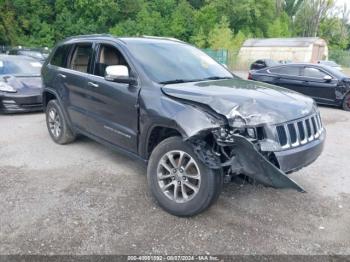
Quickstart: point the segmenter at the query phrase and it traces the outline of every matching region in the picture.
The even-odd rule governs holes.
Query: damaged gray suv
[[[263,83],[243,80],[235,76],[224,67],[196,48],[178,40],[153,37],[129,38],[118,38],[107,35],[92,35],[68,38],[57,45],[45,63],[42,70],[44,88],[43,101],[46,113],[47,127],[51,137],[58,145],[72,142],[79,133],[148,163],[147,176],[150,189],[160,206],[170,213],[179,216],[192,216],[208,208],[219,196],[224,182],[235,176],[244,175],[264,185],[279,188],[290,188],[302,191],[304,190],[285,174],[301,169],[316,160],[323,150],[325,132],[318,109],[312,99],[292,91]]]

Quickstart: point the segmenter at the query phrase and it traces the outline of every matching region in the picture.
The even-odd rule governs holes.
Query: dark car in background
[[[48,131],[53,141],[59,144],[66,144],[74,141],[76,135],[82,134],[122,152],[148,163],[147,176],[149,187],[160,206],[174,215],[187,216],[198,214],[211,205],[219,196],[224,181],[229,181],[235,176],[243,174],[265,185],[281,188],[291,188],[301,191],[304,190],[284,174],[298,170],[312,163],[322,152],[326,134],[317,106],[311,98],[279,87],[240,79],[199,49],[178,40],[155,37],[129,38],[119,38],[107,35],[92,35],[68,38],[57,45],[43,66],[42,73],[44,89],[43,98]]]
[[[0,112],[7,113],[23,112],[38,111],[42,110],[42,83],[40,75],[42,64],[34,59],[26,56],[0,55]]]
[[[48,56],[49,55],[38,50],[32,49],[28,49],[16,48],[14,49],[9,50],[8,54],[11,55],[16,55],[27,56],[37,60],[43,63]]]
[[[340,71],[331,67],[326,66],[319,64],[306,64],[290,64],[277,66],[255,71],[250,71],[248,79],[267,83],[287,88],[293,90],[311,97],[318,103],[327,105],[340,106],[345,110],[350,111],[350,78]]]
[[[280,64],[280,63],[274,60],[270,59],[260,59],[251,64],[250,69],[251,70],[258,70],[269,67],[275,66]]]

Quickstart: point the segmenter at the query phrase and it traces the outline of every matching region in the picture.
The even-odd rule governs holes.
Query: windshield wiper
[[[209,80],[213,80],[228,79],[233,79],[233,77],[228,77],[212,76],[213,77],[209,77],[201,79],[177,79],[165,81],[159,82],[161,84],[171,84],[182,83],[193,82],[197,82]]]
[[[181,83],[194,82],[201,81],[198,79],[173,79],[175,80],[171,80],[159,82],[161,84],[172,84]]]
[[[226,76],[228,77],[213,76],[212,77],[208,77],[201,80],[213,80],[228,79],[233,79],[233,77],[230,77]]]

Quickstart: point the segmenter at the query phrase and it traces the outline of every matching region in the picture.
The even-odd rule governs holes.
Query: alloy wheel
[[[158,164],[157,169],[157,174],[158,184],[163,193],[170,199],[178,203],[184,203],[190,201],[199,191],[201,180],[201,176],[199,167],[194,158],[187,153],[183,151],[179,150],[174,150],[176,151],[171,151],[163,155]]]
[[[60,136],[61,132],[61,121],[56,109],[55,108],[51,108],[49,111],[48,116],[49,128],[52,135],[57,138]]]

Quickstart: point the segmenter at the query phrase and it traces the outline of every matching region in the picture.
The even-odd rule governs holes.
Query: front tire
[[[50,100],[47,105],[46,110],[46,122],[49,133],[54,142],[61,145],[70,143],[74,141],[76,137],[69,126],[67,121],[65,118],[61,108],[57,100]]]
[[[350,111],[350,93],[348,93],[345,97],[343,101],[343,105],[342,106],[343,110],[348,111]]]
[[[191,146],[179,137],[170,137],[161,142],[153,151],[150,158],[147,173],[147,177],[150,189],[153,195],[161,207],[168,212],[176,216],[193,216],[207,209],[218,197],[222,189],[223,183],[222,175],[219,171],[215,171],[209,168],[200,161],[195,154]]]

